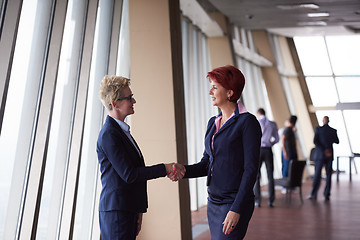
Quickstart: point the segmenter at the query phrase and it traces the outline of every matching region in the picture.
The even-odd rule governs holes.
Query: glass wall
[[[238,68],[242,71],[245,77],[246,81],[245,87],[243,91],[242,100],[247,110],[256,116],[258,108],[263,108],[266,112],[266,116],[271,120],[273,120],[272,110],[267,96],[267,91],[264,80],[262,76],[261,67],[272,66],[268,61],[257,53],[253,41],[251,32],[235,26],[234,25],[233,30],[234,39],[233,39],[237,63]],[[273,146],[274,162],[274,177],[281,178],[281,149],[279,143]],[[262,176],[266,176],[266,167],[263,163],[261,170]],[[262,185],[268,182],[267,178],[264,177],[260,180]],[[281,125],[278,126],[280,129]]]
[[[6,101],[0,139],[0,158],[2,166],[0,172],[0,239],[91,239],[100,237],[97,206],[100,188],[98,164],[95,149],[97,136],[103,122],[103,108],[98,98],[98,86],[105,74],[120,74],[129,77],[129,65],[120,64],[129,60],[129,38],[119,35],[128,32],[127,9],[128,1],[114,0],[101,0],[97,1],[83,0],[55,1],[24,0],[21,7],[15,8],[11,5],[22,1],[11,1],[4,12],[6,16],[20,16],[19,27],[14,36],[2,34],[2,44],[16,40],[15,50],[7,61],[12,61],[8,73],[1,73],[1,80],[7,76],[11,76],[5,80],[9,83],[5,96],[0,96]],[[7,29],[10,23],[5,21],[2,29]],[[123,6],[125,13],[122,17]]]
[[[188,162],[191,164],[199,162],[202,158],[204,146],[203,145],[203,140],[205,133],[208,119],[212,116],[218,114],[217,108],[212,106],[210,97],[208,93],[210,89],[210,84],[206,77],[208,71],[211,71],[210,66],[208,52],[207,38],[203,32],[198,28],[187,18],[183,16],[182,21],[182,34],[183,54],[184,88],[187,134]],[[189,183],[191,203],[191,210],[197,210],[198,208],[207,204],[206,177],[201,178],[189,179]]]
[[[295,43],[311,97],[315,109],[319,124],[322,125],[322,119],[326,114],[330,119],[329,125],[337,130],[340,141],[340,144],[334,144],[334,152],[335,156],[349,156],[360,151],[360,140],[357,136],[360,131],[359,125],[355,123],[360,116],[360,96],[358,92],[360,88],[360,70],[359,65],[360,57],[360,36],[356,35],[351,35],[347,36],[334,36],[298,37],[294,38]],[[348,171],[349,167],[347,161],[340,161],[341,170]]]

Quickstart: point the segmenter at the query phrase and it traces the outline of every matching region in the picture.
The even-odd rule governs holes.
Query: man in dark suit
[[[325,200],[330,200],[331,181],[332,169],[333,153],[333,149],[332,144],[334,143],[338,144],[339,140],[337,134],[337,130],[332,128],[328,125],[329,121],[329,117],[324,115],[323,122],[323,127],[316,127],[315,130],[314,142],[315,146],[314,161],[315,159],[315,173],[313,181],[313,188],[310,196],[308,196],[308,199],[312,199],[317,200],[317,193],[320,186],[321,179],[321,175],[322,167],[325,166],[326,172],[326,185],[324,190],[324,194]]]

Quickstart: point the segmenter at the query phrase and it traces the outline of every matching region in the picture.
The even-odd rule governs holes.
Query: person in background
[[[101,102],[108,111],[108,115],[98,137],[96,151],[100,165],[102,188],[99,204],[99,221],[102,240],[110,240],[119,239],[134,240],[140,231],[142,222],[142,216],[147,210],[148,205],[147,194],[147,180],[163,177],[169,174],[169,176],[178,175],[182,178],[186,169],[178,165],[179,169],[175,169],[173,164],[159,164],[151,166],[145,166],[144,159],[139,147],[130,133],[130,126],[123,122],[128,115],[134,114],[134,105],[136,101],[129,86],[131,81],[126,78],[118,76],[106,76],[101,80],[99,95]]]
[[[282,136],[284,131],[290,124],[288,119],[287,118],[284,122],[284,127],[283,127],[278,130],[278,134],[281,138]],[[282,144],[281,140],[279,143]],[[281,147],[282,149],[282,146]]]
[[[320,186],[321,178],[321,172],[324,165],[326,172],[326,185],[323,194],[326,200],[330,200],[331,182],[332,171],[333,151],[333,143],[339,144],[339,140],[337,134],[337,129],[332,128],[328,125],[329,121],[329,117],[324,115],[323,120],[323,126],[315,128],[314,142],[315,146],[314,161],[315,159],[315,174],[313,180],[313,186],[311,194],[307,198],[316,200],[318,191]]]
[[[297,121],[297,117],[293,114],[289,119],[289,126],[284,129],[283,134],[281,138],[282,148],[282,176],[287,178],[289,169],[289,164],[290,160],[298,161],[298,158],[296,146],[295,125]]]
[[[268,206],[272,208],[275,199],[274,176],[273,178],[274,164],[273,157],[272,146],[278,142],[279,142],[279,137],[277,125],[275,122],[268,120],[265,114],[265,110],[263,108],[259,108],[257,112],[258,120],[260,124],[262,132],[260,153],[260,157],[259,170],[254,188],[255,200],[255,206],[260,208],[261,204],[261,189],[260,184],[261,172],[260,170],[263,162],[265,162],[267,172],[268,184],[268,194],[269,192]]]
[[[211,85],[210,93],[213,105],[221,109],[220,115],[210,118],[205,136],[205,148],[201,162],[191,165],[185,165],[186,171],[184,178],[191,178],[207,176],[208,196],[207,214],[211,236],[211,239],[217,240],[226,239],[243,239],[245,235],[254,210],[254,197],[253,188],[259,168],[259,159],[261,135],[261,129],[256,117],[248,112],[239,100],[245,84],[245,79],[241,71],[233,66],[226,66],[213,69],[207,76]]]

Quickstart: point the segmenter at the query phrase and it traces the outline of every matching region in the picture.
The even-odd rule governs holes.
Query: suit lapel
[[[205,136],[205,147],[208,153],[212,153],[212,149],[211,144],[212,144],[212,140],[215,130],[216,132],[215,120],[215,116],[212,120],[212,121],[208,126]]]
[[[219,134],[222,132],[234,123],[239,116],[240,114],[239,115],[239,110],[237,106],[234,113],[236,114],[227,121],[226,122],[219,130],[215,135],[214,138]]]
[[[110,125],[118,131],[123,139],[125,139],[125,140],[127,144],[127,148],[129,148],[133,150],[135,152],[136,156],[138,156],[141,157],[136,159],[139,159],[139,163],[144,164],[144,161],[143,156],[140,149],[137,144],[134,138],[130,135],[135,144],[137,148],[136,149],[134,145],[127,136],[124,131],[119,125],[116,121],[109,116],[108,115],[107,120],[108,120]],[[137,151],[137,149],[138,149],[140,151]],[[139,155],[140,152],[140,156]]]
[[[130,135],[135,145],[139,152],[141,159],[143,159],[143,156],[139,147],[137,143],[134,138],[133,138],[131,134]],[[131,145],[133,145],[132,142]]]

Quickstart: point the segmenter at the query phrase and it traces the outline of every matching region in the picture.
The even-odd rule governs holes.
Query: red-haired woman
[[[243,239],[246,233],[248,225],[254,210],[254,200],[253,187],[256,180],[259,164],[259,158],[261,135],[261,129],[256,117],[248,112],[239,100],[245,84],[245,79],[240,70],[232,66],[226,66],[213,69],[207,76],[212,86],[209,92],[211,96],[213,105],[219,107],[221,111],[219,115],[213,117],[209,120],[205,137],[205,149],[201,161],[197,164],[185,166],[186,170],[185,178],[192,178],[196,177],[207,176],[208,196],[207,214],[211,235],[211,239]]]

